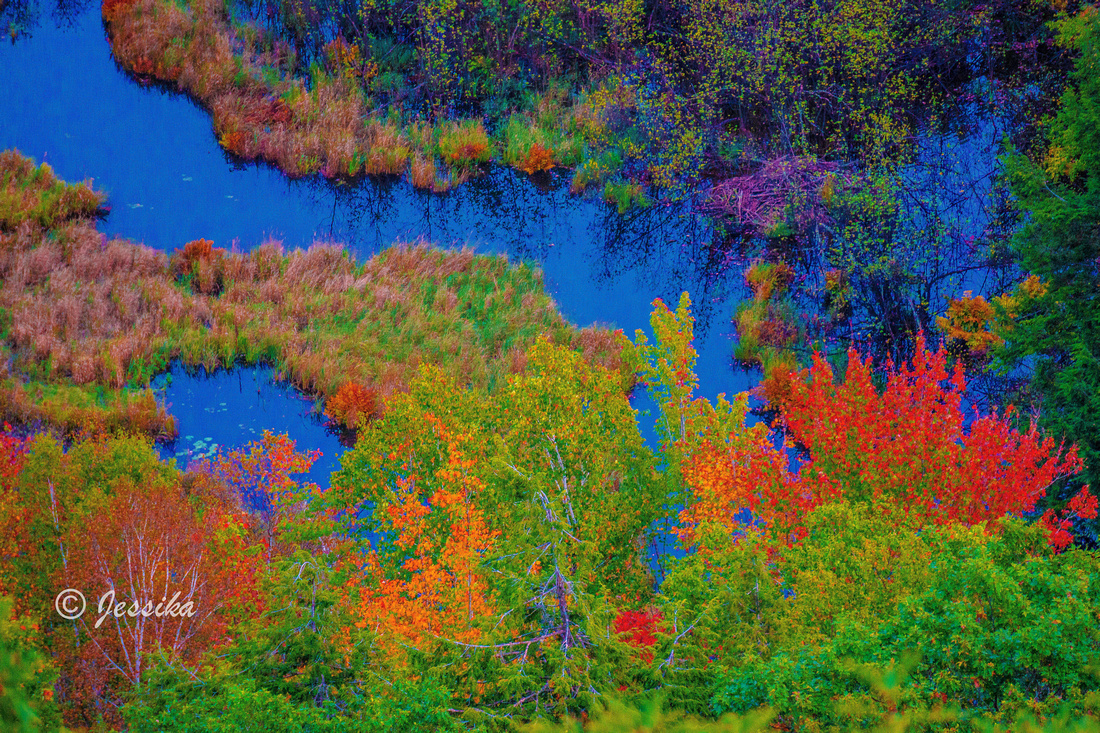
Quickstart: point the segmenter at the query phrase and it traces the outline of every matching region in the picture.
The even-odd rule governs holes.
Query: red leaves
[[[1081,463],[1074,449],[1062,452],[1051,439],[1042,437],[1033,429],[1021,434],[1007,422],[1012,409],[1004,416],[984,415],[965,428],[960,401],[965,387],[961,367],[949,378],[944,349],[930,353],[921,337],[912,364],[890,369],[886,389],[880,396],[871,383],[871,365],[850,349],[848,370],[844,384],[834,384],[832,370],[820,355],[815,356],[809,380],[794,380],[789,398],[783,404],[783,418],[792,438],[810,450],[811,462],[802,472],[815,469],[834,481],[844,498],[897,503],[926,522],[974,524],[1009,514],[1030,511],[1049,485],[1059,477],[1079,471]]]
[[[1095,519],[1098,514],[1098,498],[1090,493],[1089,486],[1085,486],[1069,501],[1065,509],[1061,512],[1047,510],[1042,517],[1040,522],[1047,532],[1049,542],[1056,552],[1060,552],[1068,547],[1072,542],[1074,538],[1071,532],[1074,518],[1083,519]]]
[[[779,406],[789,437],[809,451],[810,458],[794,476],[787,471],[785,458],[767,441],[726,440],[725,446],[703,444],[691,446],[684,474],[697,500],[681,514],[680,538],[691,541],[694,528],[706,520],[716,521],[732,530],[736,511],[748,507],[780,543],[797,541],[803,534],[802,521],[806,513],[823,502],[841,499],[867,502],[904,510],[918,525],[960,522],[970,525],[1032,510],[1053,481],[1081,470],[1081,462],[1074,448],[1064,450],[1032,428],[1022,434],[1010,425],[1011,409],[1003,416],[983,415],[966,426],[961,405],[965,385],[961,368],[949,375],[944,348],[932,353],[920,338],[912,363],[888,368],[887,386],[881,395],[873,384],[870,361],[861,359],[855,349],[849,351],[845,381],[836,384],[830,364],[818,353],[810,370],[790,378]],[[1047,518],[1055,546],[1066,543],[1066,518]],[[1095,499],[1084,496],[1070,512],[1095,513]]]
[[[246,495],[269,500],[275,498],[298,485],[289,475],[308,472],[321,453],[318,449],[303,454],[296,450],[296,442],[285,434],[277,435],[265,430],[261,440],[249,443],[244,449],[234,450],[219,454],[212,464],[215,473]]]
[[[1088,486],[1085,486],[1068,504],[1068,509],[1082,519],[1095,519],[1098,515],[1098,498],[1090,494]]]
[[[322,452],[316,450],[305,453],[296,451],[296,442],[285,434],[277,435],[265,430],[261,440],[252,442],[243,448],[220,453],[205,466],[214,478],[224,482],[233,490],[232,503],[253,514],[252,530],[264,540],[267,547],[266,556],[279,555],[288,550],[293,543],[286,533],[307,531],[307,525],[293,522],[304,490],[319,491],[312,483],[303,489],[290,475],[308,472]],[[308,530],[327,534],[329,530],[322,521]]]
[[[17,587],[8,562],[26,552],[31,545],[27,532],[29,511],[16,488],[16,480],[23,466],[26,451],[25,440],[11,434],[11,426],[5,423],[4,431],[0,433],[0,593],[12,594],[21,598],[28,589]]]
[[[134,0],[103,0],[102,5],[102,16],[105,22],[109,24],[114,20],[124,11],[134,4]]]
[[[652,647],[657,643],[655,632],[663,630],[661,626],[664,617],[659,610],[651,609],[644,611],[625,610],[619,613],[614,622],[614,630],[616,634],[625,635],[624,641],[637,649],[641,650],[641,656],[647,664],[652,662],[653,654]]]
[[[115,484],[103,507],[71,525],[63,541],[67,560],[53,587],[82,589],[87,598],[88,610],[71,628],[59,627],[53,638],[63,670],[73,719],[92,721],[101,713],[117,723],[114,707],[130,686],[140,683],[154,655],[164,654],[171,660],[194,666],[207,650],[224,641],[227,624],[233,618],[240,599],[255,592],[256,578],[250,567],[258,561],[240,544],[218,541],[215,507],[207,507],[201,516],[179,485],[155,481],[145,486],[122,480]],[[255,603],[245,612],[258,613],[260,607]],[[117,604],[128,610],[118,613]]]

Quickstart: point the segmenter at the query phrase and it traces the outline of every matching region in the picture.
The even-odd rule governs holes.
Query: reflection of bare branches
[[[85,12],[98,4],[92,0],[56,0],[56,4],[54,12],[54,17],[56,22],[59,27],[73,27],[77,19]]]
[[[9,38],[13,43],[30,36],[40,21],[42,12],[38,0],[0,0],[0,34]],[[77,18],[93,4],[92,0],[56,0],[52,15],[57,27],[70,27],[74,25]]]
[[[13,42],[29,35],[32,28],[37,25],[40,13],[37,2],[33,0],[0,0],[0,31]]]
[[[694,213],[689,202],[643,208],[636,208],[622,216],[609,207],[588,228],[599,246],[591,249],[589,257],[593,262],[593,280],[597,283],[611,282],[632,274],[641,287],[669,302],[676,302],[683,291],[691,292],[696,337],[705,338],[717,314],[727,317],[724,307],[731,296],[731,286],[737,287],[740,277],[729,277],[735,265],[743,260],[742,255],[716,231],[709,217]]]
[[[386,224],[397,217],[397,190],[401,184],[394,178],[374,179],[364,182],[350,185],[340,181],[332,182],[316,177],[291,184],[302,187],[318,210],[330,210],[328,221],[318,221],[317,233],[332,241],[340,241],[350,244],[360,258],[364,259],[376,253],[388,244],[385,228]],[[410,241],[419,238],[411,235]]]
[[[1005,212],[1006,196],[999,184],[1000,120],[986,118],[966,126],[967,136],[928,133],[921,138],[915,161],[895,172],[884,190],[893,199],[894,213],[877,211],[871,220],[858,211],[832,227],[818,227],[819,236],[805,243],[806,282],[802,290],[808,308],[812,313],[821,294],[843,304],[845,313],[831,312],[819,335],[859,340],[879,361],[908,359],[917,331],[932,332],[936,315],[943,312],[951,298],[969,290],[989,297],[1008,289],[1014,273],[1004,254],[1003,243],[1014,227]],[[843,293],[836,289],[843,282]]]

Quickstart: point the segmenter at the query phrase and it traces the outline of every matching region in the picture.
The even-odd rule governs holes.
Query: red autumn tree
[[[873,386],[871,362],[850,349],[846,377],[838,384],[825,357],[815,353],[812,369],[792,375],[779,406],[787,437],[810,454],[797,473],[789,472],[786,457],[759,427],[744,427],[744,405],[690,399],[692,381],[660,364],[679,364],[681,371],[694,362],[694,350],[690,343],[691,318],[686,301],[675,314],[657,301],[653,322],[660,346],[642,348],[654,365],[649,372],[668,396],[661,407],[678,450],[670,453],[678,460],[687,489],[679,532],[682,540],[692,544],[696,528],[709,521],[736,530],[739,510],[750,509],[757,524],[765,526],[775,542],[793,543],[805,535],[803,517],[815,507],[832,500],[861,501],[910,514],[917,524],[977,523],[1032,510],[1051,483],[1082,468],[1075,448],[1064,449],[1032,428],[1021,433],[1011,425],[1011,408],[1003,415],[977,415],[968,425],[962,406],[965,383],[961,366],[949,375],[945,350],[929,351],[921,337],[911,364],[887,365],[887,385],[881,393]]]
[[[21,585],[14,572],[16,559],[30,547],[27,535],[27,518],[29,511],[17,490],[16,481],[23,464],[26,449],[24,440],[12,434],[10,425],[5,424],[0,436],[0,594],[24,597],[22,602],[17,602],[17,611],[26,612],[25,596],[32,590]]]
[[[261,610],[255,601],[256,555],[247,553],[238,520],[211,507],[194,507],[177,482],[139,485],[125,478],[113,484],[102,506],[86,507],[65,536],[66,558],[56,587],[81,589],[88,599],[88,611],[74,622],[68,634],[62,626],[55,636],[63,662],[66,698],[72,705],[72,719],[93,721],[100,715],[117,723],[117,707],[125,690],[141,682],[144,671],[161,655],[185,665],[194,665],[203,653],[224,640],[228,622],[244,613],[250,615]]]
[[[916,515],[922,522],[975,524],[1007,515],[1031,511],[1053,481],[1080,470],[1081,463],[1074,448],[1066,450],[1039,434],[1033,425],[1023,433],[1011,426],[1012,407],[1002,416],[977,414],[968,426],[961,404],[966,385],[961,365],[948,374],[946,350],[929,351],[921,336],[911,364],[887,365],[887,386],[881,394],[873,386],[870,360],[861,359],[855,349],[849,350],[847,375],[838,385],[827,361],[818,353],[810,371],[794,381],[789,398],[782,406],[784,423],[793,441],[809,450],[811,459],[801,474],[820,476],[819,492],[852,500],[886,501]]]

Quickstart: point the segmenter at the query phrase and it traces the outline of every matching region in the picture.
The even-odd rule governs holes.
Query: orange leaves
[[[399,533],[394,543],[405,550],[416,547],[419,540],[424,534],[423,523],[423,517],[430,513],[430,509],[422,504],[414,492],[404,493],[403,497],[393,504],[385,508],[390,517],[393,529]]]
[[[964,346],[969,359],[980,362],[987,360],[992,350],[1004,344],[1004,335],[1012,331],[1022,303],[1042,298],[1049,287],[1034,275],[1030,275],[1011,292],[993,298],[990,303],[981,296],[972,297],[970,291],[966,291],[961,299],[951,299],[945,316],[937,319],[937,326],[943,331],[948,342]]]
[[[471,161],[479,161],[484,158],[488,158],[488,146],[486,143],[474,142],[469,142],[462,145],[454,150],[447,159],[450,164],[460,166],[468,163]]]
[[[214,250],[212,240],[200,239],[186,243],[182,252],[181,257],[183,262],[190,264],[198,260],[210,258],[213,254]]]
[[[241,157],[248,159],[254,157],[249,154],[248,145],[251,142],[252,136],[250,132],[242,130],[234,130],[224,133],[219,141],[221,146],[230,152]]]
[[[354,430],[361,418],[373,419],[379,416],[381,409],[381,401],[375,389],[353,382],[347,382],[340,387],[335,395],[328,400],[325,407],[325,414],[347,429]]]
[[[555,166],[555,158],[553,150],[534,141],[531,145],[523,161],[519,166],[519,168],[530,175],[537,172],[549,170]]]
[[[187,243],[182,250],[173,254],[171,260],[172,272],[177,278],[191,276],[193,288],[199,293],[212,294],[220,292],[223,286],[226,250],[214,247],[211,240],[200,239]]]
[[[404,465],[404,475],[396,480],[389,504],[381,508],[390,525],[383,529],[397,533],[393,543],[398,552],[382,556],[370,553],[353,613],[359,615],[358,628],[371,627],[383,635],[383,645],[397,655],[403,644],[420,645],[428,634],[468,642],[479,638],[477,622],[491,611],[490,591],[481,567],[482,558],[494,548],[499,532],[490,528],[476,502],[486,486],[471,470],[475,463],[466,457],[463,438],[452,434],[438,419],[428,413],[424,418],[436,436],[442,462],[429,476],[414,474],[408,461]]]
[[[986,301],[983,296],[972,297],[968,290],[961,299],[951,299],[946,316],[937,319],[937,324],[949,341],[957,341],[964,344],[970,356],[976,359],[984,359],[993,347],[1003,343],[1003,339],[992,331],[996,313],[992,304]]]
[[[791,532],[802,513],[812,508],[813,501],[803,496],[794,476],[788,472],[786,457],[772,446],[765,437],[731,442],[724,446],[704,444],[690,448],[683,472],[685,481],[692,489],[692,502],[679,514],[680,526],[674,530],[684,544],[690,546],[696,542],[695,529],[704,524],[716,524],[732,534],[740,523],[736,516],[742,509],[750,509],[756,518],[782,533]]]
[[[355,44],[348,44],[342,37],[338,37],[325,45],[323,51],[329,67],[333,73],[345,76],[346,78],[353,79],[364,75],[364,67],[359,46]]]

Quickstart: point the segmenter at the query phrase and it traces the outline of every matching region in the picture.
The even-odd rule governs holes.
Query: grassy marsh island
[[[621,345],[613,332],[598,328],[577,329],[563,320],[544,291],[539,272],[525,265],[510,265],[505,258],[436,249],[427,244],[397,245],[360,264],[338,245],[321,244],[286,253],[278,242],[266,243],[247,254],[229,252],[203,240],[187,243],[171,255],[98,232],[94,218],[104,199],[86,185],[59,182],[46,165],[38,166],[12,150],[0,154],[0,295],[5,373],[0,419],[26,424],[38,420],[69,430],[97,427],[127,427],[163,437],[173,434],[172,422],[147,391],[151,378],[175,360],[212,369],[240,364],[270,363],[294,386],[321,399],[341,396],[330,408],[345,427],[354,428],[359,411],[376,417],[388,396],[405,388],[420,364],[435,364],[462,384],[489,390],[507,374],[523,370],[525,349],[540,337],[569,346],[622,373],[624,390],[633,382],[620,357]]]

